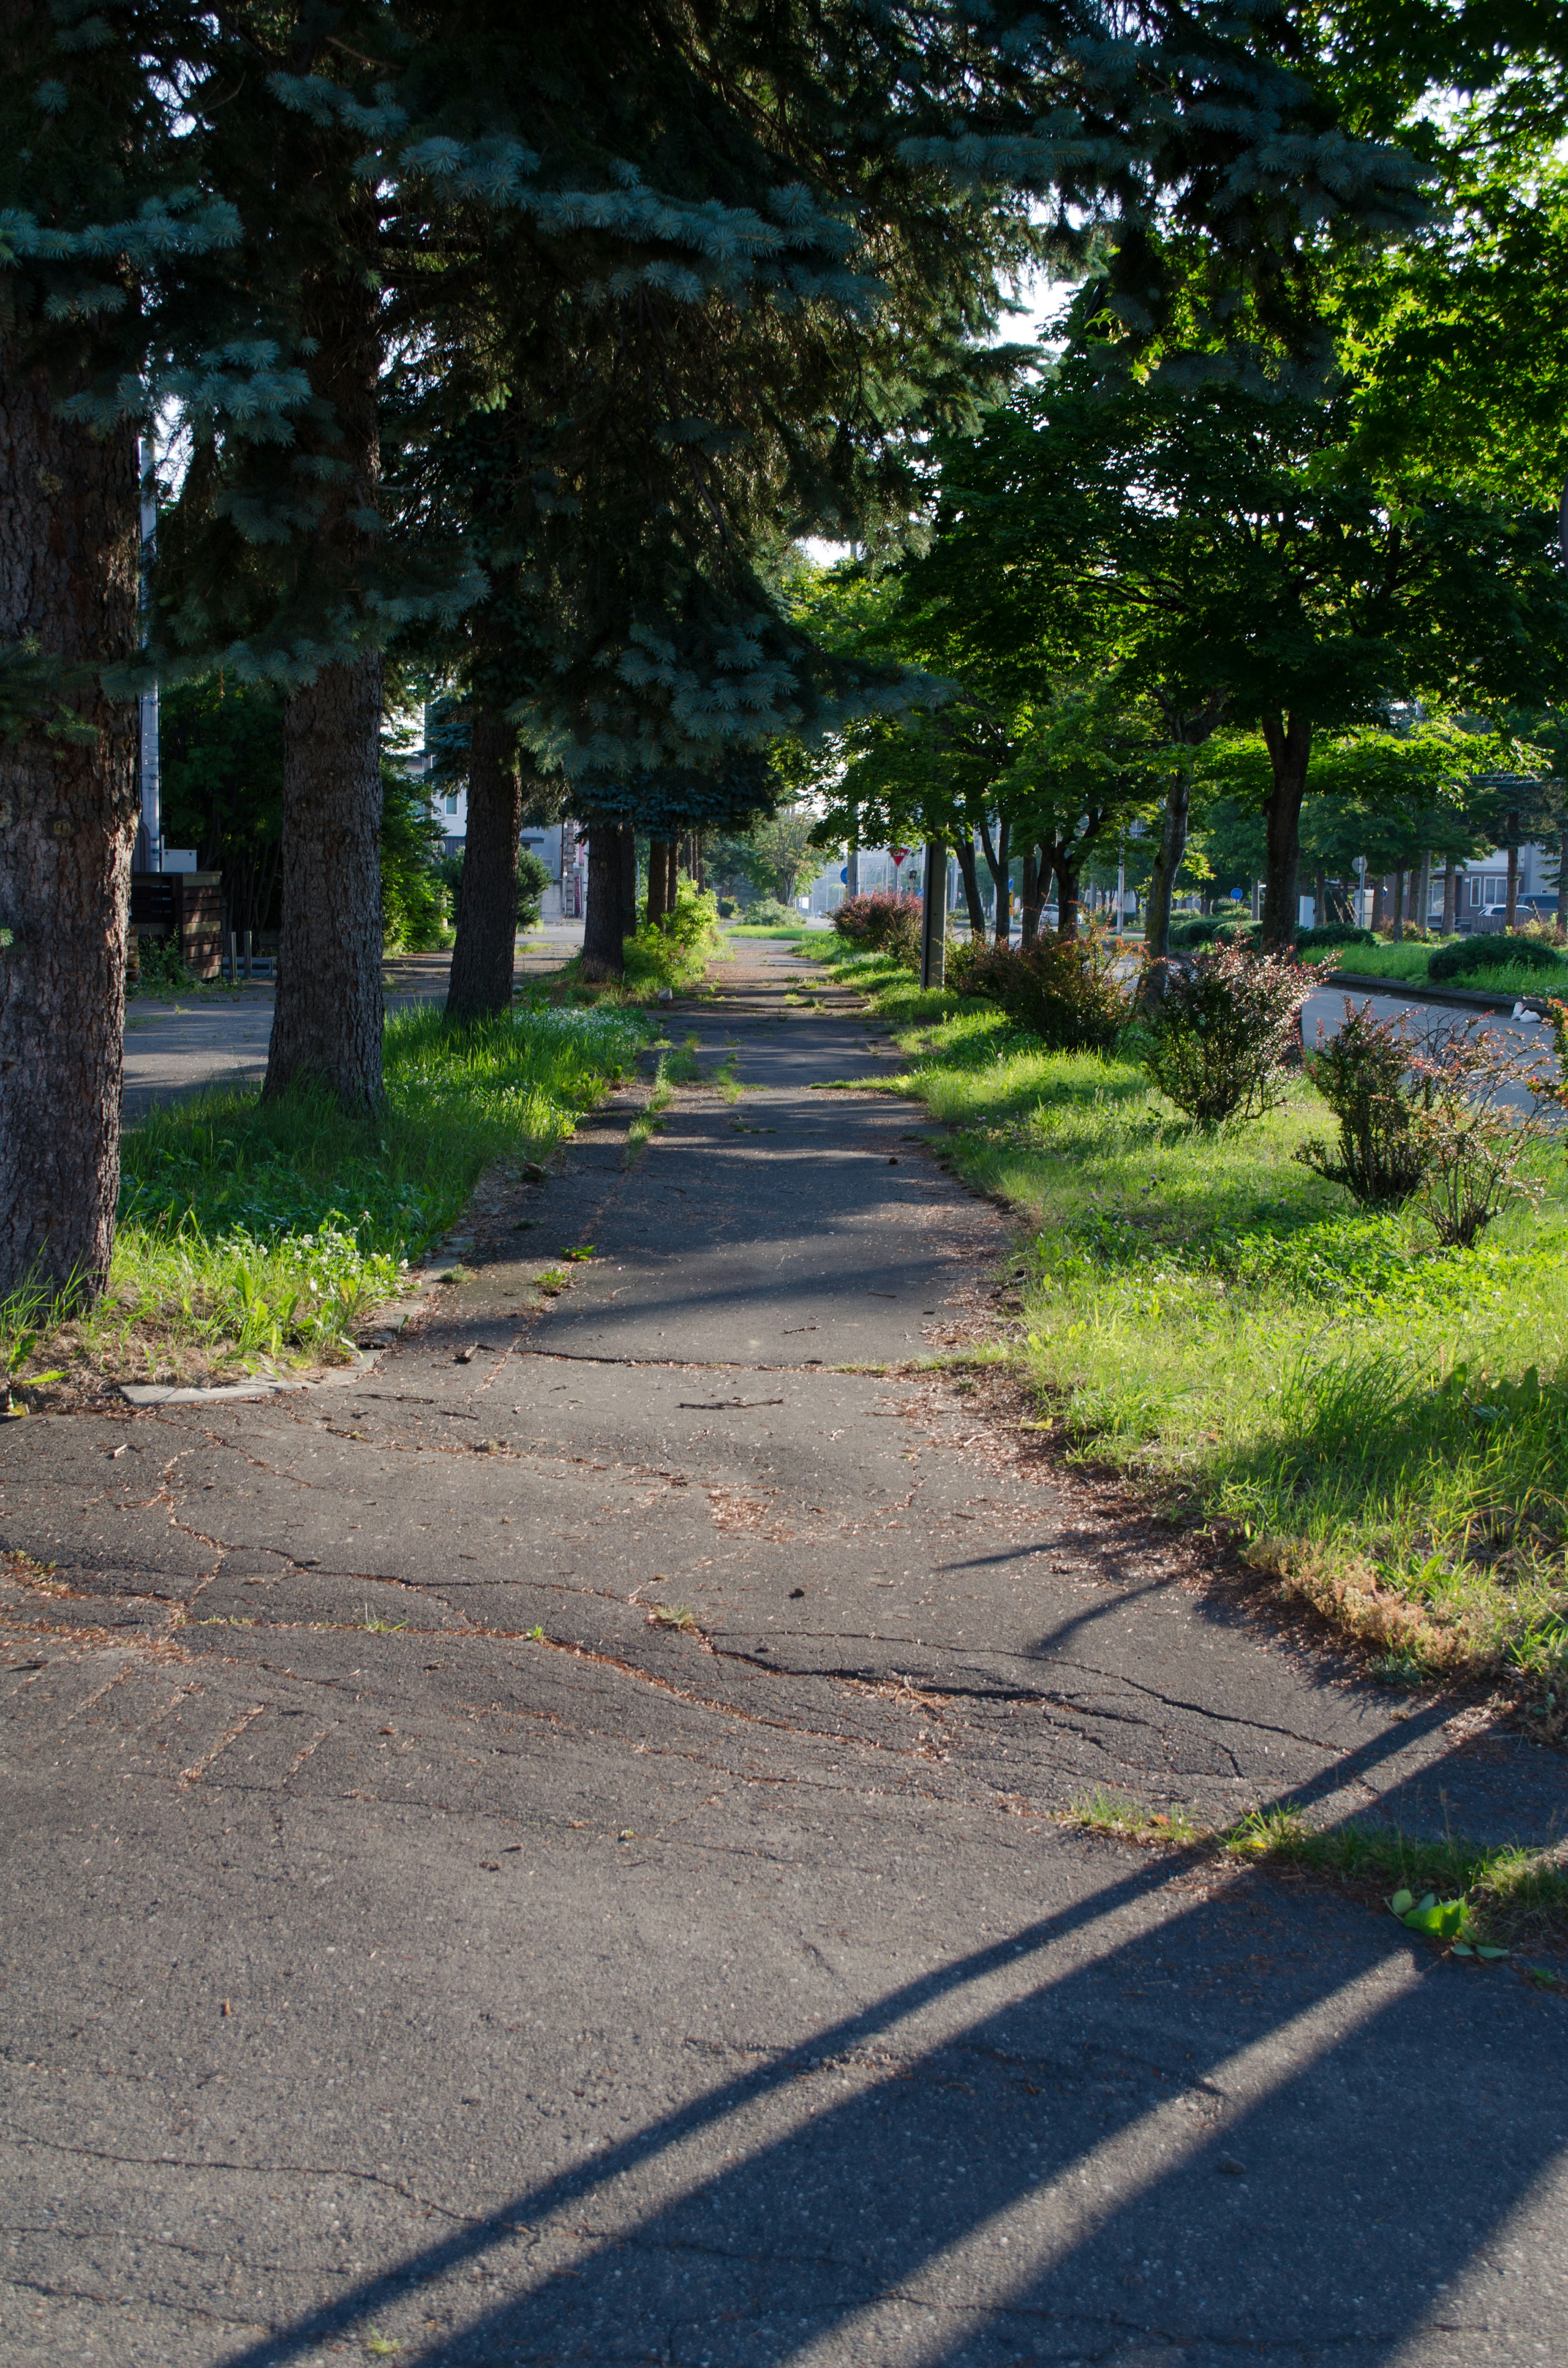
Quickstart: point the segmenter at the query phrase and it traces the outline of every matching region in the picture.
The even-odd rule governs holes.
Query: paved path
[[[808,964],[760,944],[672,1024],[697,1036],[706,1077],[630,1167],[631,1091],[595,1117],[545,1183],[480,1196],[466,1280],[357,1387],[324,1396],[30,1420],[0,1429],[0,1543],[14,1557],[4,1590],[7,1944],[0,2361],[267,2368],[396,2351],[400,2362],[656,2362],[681,2368],[990,2368],[1024,2361],[1193,2368],[1553,2362],[1568,2311],[1564,2001],[1501,1972],[1437,1962],[1375,1908],[1248,1875],[1227,1878],[1075,1835],[1050,1813],[1101,1783],[1218,1818],[1278,1797],[1534,1839],[1562,1829],[1563,1763],[1292,1648],[1179,1538],[1050,1462],[1005,1401],[907,1363],[1007,1318],[1005,1223],[939,1166],[911,1105],[822,1083],[876,1080],[892,1055]],[[596,1256],[544,1314],[525,1314],[538,1267],[590,1242]]]

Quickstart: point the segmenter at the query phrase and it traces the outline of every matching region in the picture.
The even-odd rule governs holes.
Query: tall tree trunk
[[[1274,716],[1263,718],[1263,734],[1271,761],[1273,784],[1266,813],[1267,854],[1262,919],[1263,947],[1277,952],[1293,952],[1299,915],[1300,823],[1313,729],[1309,718]]]
[[[381,979],[382,917],[380,872],[381,663],[372,653],[350,665],[326,667],[312,685],[291,695],[284,712],[282,807],[282,922],[275,1007],[264,1093],[273,1099],[298,1079],[311,1078],[332,1091],[347,1110],[374,1109],[381,1100],[383,1005]]]
[[[1315,874],[1313,912],[1314,916],[1314,926],[1325,926],[1329,920],[1327,879],[1324,870],[1320,868]]]
[[[971,939],[983,939],[985,926],[984,907],[979,882],[972,832],[966,831],[956,841],[955,851],[963,887]]]
[[[982,843],[994,891],[994,942],[1005,943],[1010,933],[1010,818],[1000,816],[994,845],[992,838],[988,822],[983,820],[981,825]]]
[[[922,939],[920,982],[922,991],[942,988],[945,979],[948,864],[946,845],[930,840],[926,844],[922,892]]]
[[[1518,815],[1511,812],[1507,817],[1509,837],[1506,851],[1506,871],[1505,925],[1506,930],[1513,931],[1517,925],[1519,864]]]
[[[621,923],[623,939],[634,935],[638,926],[638,873],[635,830],[632,825],[620,825],[619,831],[621,874]]]
[[[1191,772],[1186,764],[1171,778],[1165,803],[1160,847],[1154,862],[1145,908],[1145,955],[1150,962],[1163,959],[1168,951],[1171,905],[1175,883],[1185,856],[1190,811]]]
[[[472,715],[468,779],[468,813],[461,894],[446,1008],[448,1019],[464,1020],[511,1009],[517,922],[517,881],[524,788],[517,760],[515,728],[476,695]]]
[[[670,908],[671,879],[675,848],[673,839],[655,838],[650,841],[648,890],[646,914],[650,926],[659,923]]]
[[[1555,916],[1556,927],[1560,939],[1568,931],[1568,831],[1564,831],[1560,837],[1559,851],[1559,873]]]
[[[1056,934],[1059,939],[1074,939],[1080,933],[1080,909],[1079,868],[1059,854],[1055,868],[1057,889],[1058,923]]]
[[[598,982],[619,979],[624,973],[622,908],[622,860],[619,827],[608,823],[595,823],[589,828],[585,916],[581,973],[585,980]]]
[[[38,736],[0,741],[0,1295],[34,1275],[86,1304],[99,1294],[108,1274],[119,1185],[121,1073],[129,871],[139,812],[134,771],[135,703],[109,703],[90,681],[78,690],[62,682],[59,696],[41,696]],[[0,333],[0,647],[35,640],[43,662],[94,668],[131,657],[136,643],[139,509],[135,437],[128,427],[97,438],[59,416],[59,391]],[[44,736],[43,715],[70,709],[92,735],[83,741]]]
[[[1402,866],[1394,873],[1393,910],[1392,933],[1393,943],[1403,942],[1404,931],[1406,873]]]
[[[264,1092],[270,1099],[307,1074],[329,1087],[347,1110],[379,1105],[382,1089],[381,898],[380,879],[381,666],[379,651],[359,657],[324,667],[312,686],[290,695],[284,715],[282,928],[274,1019]],[[379,292],[369,286],[351,287],[334,270],[308,275],[302,289],[301,322],[317,345],[308,364],[313,393],[332,407],[325,423],[310,434],[320,456],[346,472],[317,485],[322,512],[312,538],[311,564],[322,599],[352,609],[358,605],[374,542],[361,518],[377,505],[380,480],[379,376],[382,352]]]
[[[1457,902],[1459,875],[1455,861],[1450,855],[1445,864],[1442,922],[1442,931],[1445,936],[1452,935],[1455,931],[1457,917]]]
[[[1021,940],[1025,947],[1034,942],[1038,935],[1041,901],[1041,878],[1038,847],[1031,842],[1023,856],[1020,903],[1020,922]]]

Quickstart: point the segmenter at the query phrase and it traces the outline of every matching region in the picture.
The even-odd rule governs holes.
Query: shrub
[[[1336,1035],[1326,1039],[1320,1022],[1318,1048],[1307,1065],[1310,1079],[1339,1121],[1336,1158],[1320,1138],[1312,1137],[1299,1146],[1294,1156],[1313,1171],[1345,1187],[1363,1207],[1402,1204],[1418,1190],[1423,1178],[1426,1148],[1412,1123],[1415,1109],[1430,1105],[1431,1087],[1411,1076],[1413,1044],[1404,1020],[1376,1020],[1369,1001],[1356,1009],[1346,998],[1344,1022]]]
[[[1354,946],[1375,946],[1380,942],[1373,930],[1342,923],[1330,923],[1298,931],[1295,939],[1298,951]]]
[[[1165,959],[1148,966],[1158,999],[1149,1011],[1143,1064],[1152,1080],[1185,1114],[1204,1129],[1259,1116],[1283,1098],[1283,1074],[1300,1048],[1299,1015],[1313,982],[1292,961],[1278,956],[1260,956],[1222,941],[1183,962]]]
[[[1115,974],[1119,951],[1115,938],[1096,926],[1072,939],[1041,937],[1022,950],[976,939],[953,949],[947,961],[947,984],[957,992],[993,1000],[1053,1051],[1074,1052],[1109,1049],[1130,1016],[1127,995]]]
[[[772,927],[798,925],[801,917],[798,911],[771,897],[764,897],[756,900],[744,908],[741,917],[745,926]]]
[[[1430,1041],[1411,1064],[1426,1093],[1426,1106],[1413,1111],[1412,1125],[1423,1156],[1422,1197],[1425,1212],[1444,1247],[1470,1248],[1508,1199],[1540,1200],[1542,1187],[1522,1171],[1526,1156],[1545,1130],[1543,1118],[1502,1105],[1499,1097],[1505,1087],[1531,1081],[1506,1039],[1473,1023]]]
[[[1517,966],[1545,971],[1560,971],[1562,965],[1551,944],[1539,936],[1508,931],[1470,937],[1440,949],[1428,959],[1427,978],[1436,981],[1459,978],[1488,970]]]
[[[1228,912],[1187,918],[1173,923],[1168,933],[1168,944],[1173,951],[1187,951],[1217,942],[1230,942],[1256,936],[1260,928],[1239,906]]]
[[[861,951],[885,952],[904,968],[919,969],[922,920],[922,899],[878,891],[846,900],[832,915],[833,927],[843,939]]]

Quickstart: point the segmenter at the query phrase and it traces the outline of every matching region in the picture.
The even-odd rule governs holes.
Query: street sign
[[[895,847],[890,849],[890,853],[896,868],[901,866],[903,861],[906,859],[910,851],[906,847]]]

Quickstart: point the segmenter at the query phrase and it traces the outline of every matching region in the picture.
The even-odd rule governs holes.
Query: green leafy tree
[[[281,696],[269,686],[229,682],[221,676],[170,689],[160,705],[160,768],[165,838],[195,846],[202,868],[221,870],[230,928],[254,931],[274,926],[281,847],[283,743]]]

